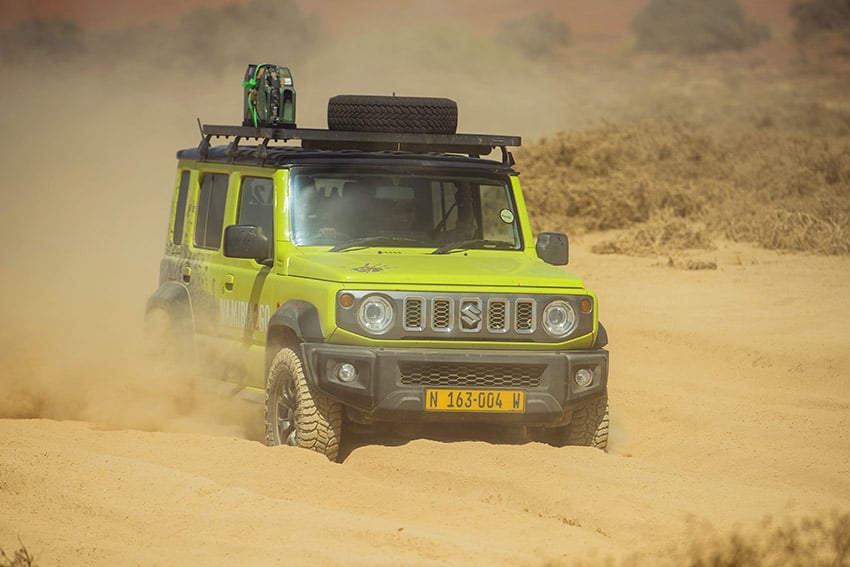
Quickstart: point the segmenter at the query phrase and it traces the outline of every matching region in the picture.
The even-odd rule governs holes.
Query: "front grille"
[[[505,334],[513,332],[526,335],[532,334],[536,331],[537,313],[537,302],[530,298],[511,299],[502,297],[478,298],[458,298],[442,296],[435,297],[419,296],[405,296],[403,300],[403,326],[405,331],[421,332],[427,329],[436,333],[451,333],[478,334],[485,332],[496,335]]]
[[[336,313],[338,327],[346,331],[383,340],[407,340],[519,342],[528,343],[533,342],[550,343],[563,341],[592,333],[594,317],[590,314],[580,313],[578,327],[567,337],[554,337],[545,331],[541,323],[544,307],[556,299],[570,302],[578,313],[581,300],[593,298],[586,295],[513,293],[477,293],[472,290],[451,292],[418,290],[414,291],[395,290],[389,291],[345,290],[355,296],[355,305],[346,308],[338,302]],[[374,334],[365,329],[358,318],[359,310],[363,300],[370,295],[379,295],[392,303],[394,317],[391,328],[384,333]]]
[[[496,388],[533,388],[539,386],[546,365],[540,365],[465,363],[418,362],[402,362],[400,366],[400,376],[402,385],[417,385],[435,387]]]

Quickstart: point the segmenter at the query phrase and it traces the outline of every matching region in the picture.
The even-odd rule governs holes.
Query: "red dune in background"
[[[632,19],[646,0],[616,0],[598,4],[585,0],[527,0],[521,3],[510,0],[493,0],[485,4],[478,2],[450,2],[439,0],[429,2],[372,0],[313,0],[302,3],[303,9],[318,13],[329,31],[335,32],[351,28],[362,29],[377,26],[391,25],[404,15],[415,13],[419,21],[459,19],[486,28],[494,28],[499,22],[537,11],[550,11],[569,24],[576,40],[613,40],[629,34]],[[95,0],[1,0],[0,5],[0,26],[6,26],[32,18],[58,17],[96,28],[117,28],[150,23],[169,23],[198,8],[214,8],[232,3],[245,4],[247,0],[185,0],[179,3],[168,0],[149,0],[142,2]],[[751,17],[777,27],[790,27],[789,8],[801,0],[741,0],[741,4]],[[361,18],[368,12],[369,19]]]

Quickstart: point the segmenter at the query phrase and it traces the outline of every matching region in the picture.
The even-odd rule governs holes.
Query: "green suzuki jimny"
[[[233,391],[264,400],[266,440],[269,445],[287,444],[312,449],[335,461],[346,428],[382,423],[477,423],[510,425],[552,445],[608,446],[607,335],[599,323],[597,297],[563,267],[568,262],[568,239],[561,233],[540,233],[534,241],[510,147],[520,146],[520,137],[455,133],[458,107],[449,99],[340,95],[329,100],[329,129],[298,129],[294,123],[294,89],[287,73],[288,99],[283,84],[265,83],[265,95],[246,79],[245,121],[242,126],[203,126],[200,146],[177,152],[177,174],[158,288],[146,303],[147,317],[166,321],[172,346],[205,377],[231,384]],[[226,145],[212,146],[214,137],[229,140]]]

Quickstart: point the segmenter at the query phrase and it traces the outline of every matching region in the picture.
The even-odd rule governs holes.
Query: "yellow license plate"
[[[501,390],[438,389],[426,389],[425,407],[426,411],[458,411],[481,412],[525,412],[525,391]]]

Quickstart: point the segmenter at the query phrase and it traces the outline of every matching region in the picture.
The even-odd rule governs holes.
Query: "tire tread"
[[[358,95],[339,95],[330,99],[328,105],[328,126],[329,130],[369,132],[435,134],[452,134],[456,132],[458,115],[456,102],[447,98],[378,96]]]

